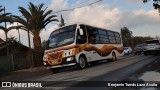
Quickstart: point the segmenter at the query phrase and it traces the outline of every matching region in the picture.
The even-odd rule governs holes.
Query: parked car
[[[160,53],[160,40],[156,39],[152,40],[148,40],[145,42],[144,49],[144,55],[151,54],[153,54]]]
[[[137,44],[133,51],[135,55],[140,54],[144,51],[144,44]]]
[[[130,47],[124,47],[123,50],[124,48],[124,53],[127,54],[131,54],[132,52],[132,48]]]

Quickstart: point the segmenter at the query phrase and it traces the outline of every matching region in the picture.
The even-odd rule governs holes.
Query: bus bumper
[[[47,67],[47,69],[53,68],[57,68],[70,66],[76,65],[78,63],[70,63],[68,64],[64,64],[60,65],[52,66]]]
[[[77,64],[77,61],[75,60],[75,56],[73,56],[71,57],[63,58],[62,63],[57,65],[48,65],[50,64],[46,61],[43,62],[44,65],[47,66],[47,69],[54,68],[58,68],[63,67],[72,66]]]

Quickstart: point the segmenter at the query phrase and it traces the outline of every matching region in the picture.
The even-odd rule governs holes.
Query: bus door
[[[99,46],[100,41],[99,38],[98,33],[96,28],[91,28],[93,27],[86,26],[88,37],[88,46],[90,46],[94,47],[93,50],[88,52],[88,54],[87,54],[90,61],[98,60],[99,58],[99,56],[95,49],[96,48],[100,47]]]

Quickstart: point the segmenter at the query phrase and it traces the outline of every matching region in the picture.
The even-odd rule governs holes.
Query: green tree
[[[142,37],[144,36],[136,36],[134,37],[133,38],[133,44],[134,48],[137,44],[144,44],[146,40],[154,39],[152,37],[148,36]]]
[[[0,6],[0,23],[6,22],[9,22],[12,23],[14,21],[12,20],[10,15],[12,14],[10,13],[5,13],[5,7]],[[0,25],[0,29],[4,31],[5,33],[6,41],[8,39],[7,34],[9,30],[6,28],[6,23],[5,24],[5,26]],[[3,13],[3,11],[4,11],[4,12]]]
[[[123,46],[128,47],[129,46],[133,47],[132,36],[133,38],[132,33],[132,31],[131,31],[126,27],[125,26],[121,28],[121,33],[123,42]]]
[[[5,7],[0,6],[0,23],[1,23],[5,22],[5,26],[0,25],[0,30],[3,30],[5,34],[6,40],[7,52],[7,56],[9,54],[8,47],[8,43],[7,42],[8,38],[7,34],[9,31],[6,26],[6,22],[8,22],[12,23],[13,21],[12,17],[11,16],[10,17],[11,13],[6,13],[5,11]]]
[[[160,0],[152,0],[153,2],[153,6],[155,10],[156,8],[159,12],[160,14]],[[142,3],[146,3],[151,0],[142,0],[144,2]]]
[[[40,36],[39,36],[42,30],[50,23],[54,21],[58,21],[58,20],[54,18],[57,16],[52,14],[52,10],[47,10],[47,8],[43,9],[44,4],[34,5],[34,4],[30,2],[29,5],[29,6],[28,10],[22,7],[19,7],[19,10],[24,18],[22,17],[16,16],[12,16],[14,17],[16,22],[20,23],[22,25],[19,25],[21,29],[25,30],[29,30],[30,32],[33,36],[33,40],[34,48],[36,49],[41,48],[41,40]]]

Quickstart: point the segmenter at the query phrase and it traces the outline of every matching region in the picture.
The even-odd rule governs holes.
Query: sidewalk
[[[36,68],[31,68],[27,69],[19,70],[12,72],[6,74],[0,77],[0,81],[18,81],[23,80],[29,78],[30,78],[41,75],[45,74],[50,73],[50,69],[49,71],[46,67],[34,67]]]

